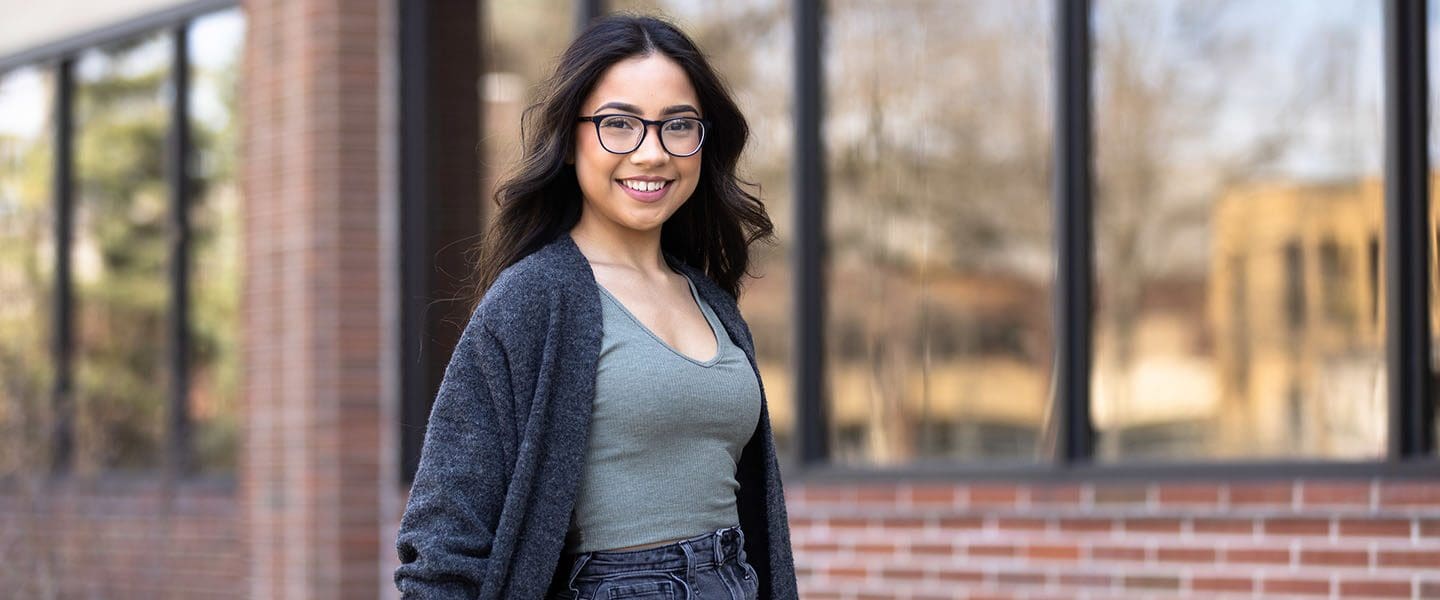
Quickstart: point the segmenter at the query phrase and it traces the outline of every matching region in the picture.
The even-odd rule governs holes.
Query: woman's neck
[[[661,250],[661,233],[659,229],[649,232],[626,230],[616,227],[604,227],[582,218],[569,233],[581,252],[592,265],[604,265],[634,270],[647,275],[654,275],[669,272]]]

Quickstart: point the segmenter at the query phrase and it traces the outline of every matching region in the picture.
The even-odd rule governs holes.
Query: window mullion
[[[1053,74],[1055,85],[1054,121],[1055,127],[1053,196],[1056,234],[1055,311],[1055,363],[1053,369],[1053,410],[1049,429],[1055,437],[1053,458],[1061,465],[1090,462],[1093,454],[1093,425],[1090,420],[1091,304],[1093,286],[1091,184],[1090,0],[1055,0],[1055,15]]]
[[[1388,0],[1385,5],[1385,215],[1387,315],[1387,364],[1390,417],[1388,447],[1391,460],[1428,455],[1434,450],[1433,421],[1434,408],[1427,391],[1430,359],[1426,269],[1427,263],[1426,233],[1428,197],[1427,116],[1425,2],[1421,0]]]
[[[170,350],[171,383],[169,394],[169,428],[167,462],[173,474],[182,476],[191,472],[193,464],[191,453],[191,426],[187,401],[189,388],[189,230],[188,207],[192,187],[188,167],[191,145],[189,114],[190,80],[188,66],[188,33],[186,24],[180,24],[173,31],[171,75],[173,87],[170,130],[167,142],[167,174],[171,212],[170,243]]]
[[[73,228],[74,156],[74,131],[73,57],[64,57],[57,62],[55,75],[54,170],[53,190],[56,215],[54,232],[56,265],[54,274],[53,351],[55,366],[52,406],[54,411],[51,434],[52,445],[51,470],[57,474],[65,474],[71,469],[74,451],[74,432],[73,359],[74,352],[73,321],[73,291],[71,272],[71,244]]]
[[[798,421],[799,457],[802,464],[813,465],[824,462],[829,456],[829,427],[825,403],[827,399],[824,370],[824,333],[826,300],[823,276],[825,179],[820,125],[823,114],[823,76],[821,60],[823,11],[820,3],[814,0],[794,0],[795,146],[793,169],[793,200],[795,204],[794,299],[794,359]]]

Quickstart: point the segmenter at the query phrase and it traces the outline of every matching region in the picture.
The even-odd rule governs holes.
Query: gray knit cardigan
[[[543,599],[556,574],[584,463],[602,333],[601,304],[592,269],[567,232],[554,241],[504,271],[488,291],[467,324],[448,365],[429,420],[420,463],[399,529],[397,548],[402,565],[394,572],[395,582],[405,598]],[[781,481],[762,385],[762,409],[757,428],[744,449],[737,470],[737,509],[746,537],[746,554],[759,576],[760,599],[788,600],[798,598]],[[666,257],[689,276],[732,338],[755,366],[753,340],[734,299],[699,270]]]

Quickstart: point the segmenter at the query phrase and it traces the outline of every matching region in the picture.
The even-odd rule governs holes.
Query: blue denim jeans
[[[551,596],[558,600],[604,600],[635,599],[658,600],[756,600],[758,593],[758,584],[754,570],[745,560],[744,535],[738,525],[659,547],[624,552],[591,552],[565,557],[571,564],[566,588]]]

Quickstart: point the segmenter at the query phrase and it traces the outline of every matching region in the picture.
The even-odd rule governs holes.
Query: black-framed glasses
[[[595,125],[597,136],[603,148],[612,154],[628,154],[638,149],[643,142],[650,126],[656,126],[662,148],[668,153],[677,157],[689,157],[698,152],[704,142],[708,121],[691,117],[679,117],[654,121],[630,115],[597,115],[577,118],[577,122],[590,122]]]

